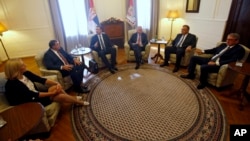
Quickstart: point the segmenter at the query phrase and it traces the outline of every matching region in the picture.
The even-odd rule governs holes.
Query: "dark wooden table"
[[[238,95],[240,99],[240,105],[239,109],[242,110],[243,110],[244,107],[243,102],[243,101],[246,96],[249,100],[249,94],[247,92],[247,87],[249,82],[250,76],[250,63],[247,62],[243,63],[242,67],[238,66],[237,67],[235,62],[232,62],[228,64],[229,69],[230,69],[243,75],[244,75],[244,78],[241,85],[240,89],[238,91],[234,92],[233,93]]]
[[[155,59],[155,63],[159,62],[158,61],[158,57],[159,58],[163,60],[163,57],[160,53],[160,46],[161,44],[166,45],[167,43],[167,41],[163,41],[162,40],[158,41],[150,41],[151,44],[157,44],[158,45],[158,49],[156,55],[155,53],[154,57],[151,57],[151,59]]]
[[[24,136],[32,129],[37,126],[40,122],[43,116],[44,112],[43,106],[39,103],[31,102],[33,103],[27,103],[15,106],[11,108],[6,110],[1,113],[0,114],[7,123],[7,124],[0,128],[0,141],[9,141],[7,140],[15,141]]]

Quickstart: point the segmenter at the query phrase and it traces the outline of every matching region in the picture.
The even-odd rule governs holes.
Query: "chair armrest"
[[[58,82],[63,86],[64,86],[64,82],[61,72],[57,70],[50,70],[39,68],[41,69],[39,69],[42,75],[43,76],[47,76],[56,75],[57,79]]]
[[[198,56],[206,58],[210,58],[214,55],[210,54],[202,54],[198,55]]]

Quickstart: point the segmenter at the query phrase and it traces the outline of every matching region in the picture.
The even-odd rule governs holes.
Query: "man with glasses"
[[[227,36],[227,40],[226,43],[221,44],[217,47],[210,49],[202,51],[202,50],[196,52],[199,54],[205,53],[207,54],[211,54],[215,55],[211,58],[206,58],[198,56],[193,56],[190,61],[190,63],[188,67],[188,74],[186,75],[181,75],[182,78],[190,79],[194,79],[195,78],[195,74],[194,74],[196,66],[196,64],[200,64],[200,84],[196,87],[199,89],[203,89],[207,84],[207,78],[209,73],[214,73],[218,72],[221,66],[225,64],[239,60],[244,56],[245,51],[243,47],[239,45],[239,41],[240,37],[239,34],[235,33],[231,33]]]

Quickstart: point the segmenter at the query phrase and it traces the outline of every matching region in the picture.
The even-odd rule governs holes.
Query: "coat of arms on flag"
[[[99,26],[99,20],[95,10],[93,0],[89,0],[89,6],[88,21],[88,26],[89,32],[90,34],[95,33],[95,29],[98,24]]]
[[[134,7],[133,0],[129,0],[129,5],[126,17],[126,21],[133,27],[136,25],[136,21]]]

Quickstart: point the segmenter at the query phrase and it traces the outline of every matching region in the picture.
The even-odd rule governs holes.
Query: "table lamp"
[[[3,36],[3,32],[7,31],[8,30],[1,21],[0,23],[0,36]],[[10,59],[5,47],[3,43],[1,38],[0,37],[0,41],[4,50],[6,55],[8,59]]]
[[[180,16],[179,15],[179,14],[177,10],[170,10],[167,14],[167,16],[165,17],[169,18],[170,21],[171,19],[171,28],[169,42],[172,41],[172,35],[173,21]]]

